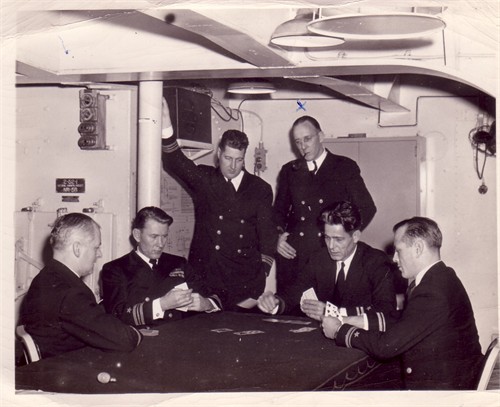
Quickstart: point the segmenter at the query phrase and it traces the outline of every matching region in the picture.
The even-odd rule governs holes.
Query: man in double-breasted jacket
[[[349,158],[333,154],[324,148],[322,143],[324,135],[317,120],[309,116],[303,116],[296,120],[291,131],[293,142],[302,157],[284,165],[279,173],[277,193],[274,207],[277,225],[280,235],[277,247],[277,284],[280,289],[292,284],[311,254],[321,247],[321,238],[317,222],[319,215],[326,206],[339,201],[350,201],[360,210],[363,230],[376,214],[376,208],[372,198],[366,187],[357,164]]]
[[[137,247],[129,253],[122,257],[105,264],[101,273],[103,296],[103,301],[107,312],[132,325],[139,326],[153,325],[179,319],[183,316],[185,311],[208,311],[216,308],[216,297],[210,300],[198,294],[195,286],[185,287],[177,287],[185,282],[186,259],[162,252],[167,241],[168,231],[173,219],[160,208],[152,206],[143,208],[137,214],[132,225],[132,235]]]
[[[367,329],[384,330],[397,319],[396,296],[392,264],[386,254],[360,241],[361,232],[360,227],[361,221],[359,211],[351,202],[342,201],[325,208],[321,214],[320,221],[323,225],[322,230],[325,246],[311,255],[303,271],[293,285],[275,294],[266,293],[258,299],[264,311],[274,310],[277,305],[276,313],[296,314],[299,309],[315,320],[321,320],[325,313],[326,301],[337,307],[345,322]],[[301,301],[303,292],[311,288],[315,291],[318,300],[308,299]]]
[[[401,270],[404,277],[410,281],[408,292],[408,301],[399,320],[385,332],[364,331],[349,324],[343,324],[335,317],[324,317],[322,323],[324,332],[327,337],[335,340],[338,345],[361,349],[376,358],[382,360],[400,357],[405,388],[413,390],[444,390],[473,389],[477,382],[478,370],[482,357],[476,325],[470,301],[464,287],[453,269],[448,267],[441,261],[439,253],[442,240],[442,235],[436,223],[428,218],[415,217],[398,223],[394,228],[396,252],[394,258]]]
[[[163,164],[165,169],[181,180],[187,187],[193,199],[195,207],[195,229],[188,259],[194,273],[186,275],[188,283],[193,280],[203,283],[208,292],[219,296],[223,309],[230,310],[238,310],[240,302],[249,298],[257,298],[264,290],[266,277],[273,263],[277,237],[272,210],[273,196],[271,186],[258,177],[251,174],[244,168],[244,159],[248,143],[246,134],[235,129],[224,132],[217,150],[218,166],[197,165],[185,156],[177,144],[176,137],[172,132],[167,103],[163,101]]]

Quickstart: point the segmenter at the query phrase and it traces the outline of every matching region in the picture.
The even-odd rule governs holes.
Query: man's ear
[[[220,157],[222,153],[222,152],[220,147],[218,147],[217,150],[217,157],[220,161]]]
[[[415,239],[415,240],[413,244],[416,256],[417,257],[421,256],[425,248],[425,245],[422,239]]]
[[[360,239],[361,235],[361,231],[357,230],[355,230],[352,235],[353,239],[353,240],[356,244]]]
[[[138,242],[139,244],[141,232],[140,229],[134,228],[132,231],[132,235],[137,244]]]
[[[325,136],[323,132],[324,131],[319,131],[318,134],[320,142],[323,142],[325,138]]]
[[[76,241],[72,243],[72,249],[75,256],[75,257],[79,258],[80,256],[81,250],[81,246],[80,242]]]

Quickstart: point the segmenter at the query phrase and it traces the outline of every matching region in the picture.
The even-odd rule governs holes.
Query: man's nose
[[[236,163],[233,159],[230,164],[231,169],[235,169],[236,165]]]
[[[393,257],[393,261],[396,263],[398,263],[398,259],[399,261],[397,254],[398,253],[394,253]]]

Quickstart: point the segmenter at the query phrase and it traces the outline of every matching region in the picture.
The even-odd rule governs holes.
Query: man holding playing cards
[[[156,207],[145,207],[139,211],[132,224],[132,236],[137,248],[121,258],[105,264],[101,273],[104,305],[107,312],[114,315],[130,325],[139,326],[153,325],[182,318],[182,311],[206,311],[217,310],[216,297],[208,299],[196,293],[185,284],[184,273],[186,269],[186,259],[162,252],[166,244],[169,227],[174,220],[161,209]]]
[[[322,323],[325,336],[336,341],[337,345],[361,349],[375,358],[383,360],[401,356],[403,377],[406,389],[417,390],[432,390],[473,389],[476,383],[478,368],[482,358],[477,329],[471,304],[464,287],[453,269],[445,265],[440,258],[440,249],[442,242],[442,234],[435,221],[423,217],[416,217],[400,222],[394,226],[394,243],[395,249],[394,260],[398,265],[404,278],[410,281],[407,294],[408,302],[399,320],[384,333],[363,331],[332,317],[325,317]]]
[[[277,295],[267,291],[259,299],[259,308],[265,312],[294,314],[299,305],[304,314],[319,321],[326,315],[336,316],[353,325],[365,329],[373,329],[385,331],[387,325],[397,318],[394,277],[390,261],[386,254],[360,241],[361,216],[356,206],[348,201],[341,201],[327,207],[321,212],[320,221],[323,225],[323,236],[326,247],[313,253],[296,283],[289,289]]]

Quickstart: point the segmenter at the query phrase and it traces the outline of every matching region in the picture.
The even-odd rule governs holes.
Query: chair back
[[[478,383],[477,390],[486,390],[496,364],[497,359],[500,351],[500,347],[498,342],[498,338],[495,338],[490,344],[488,348],[484,357]]]
[[[34,362],[39,361],[41,358],[40,350],[30,334],[26,332],[24,325],[20,325],[16,327],[16,337],[20,340],[22,344],[25,357],[28,364]]]

